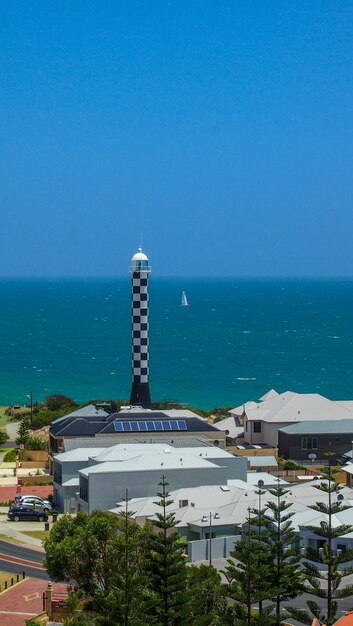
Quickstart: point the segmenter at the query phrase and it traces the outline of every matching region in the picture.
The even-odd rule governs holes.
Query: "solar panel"
[[[114,430],[117,432],[135,432],[144,431],[142,432],[151,431],[187,431],[187,425],[185,420],[141,420],[135,421],[125,420],[123,421],[114,421]]]

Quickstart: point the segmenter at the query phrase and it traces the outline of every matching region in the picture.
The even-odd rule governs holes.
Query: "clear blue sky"
[[[140,1],[4,0],[0,5],[1,224],[0,233],[0,276],[106,276],[126,274],[130,257],[142,238],[156,275],[314,276],[353,275],[353,121],[353,5],[351,1],[314,0]]]

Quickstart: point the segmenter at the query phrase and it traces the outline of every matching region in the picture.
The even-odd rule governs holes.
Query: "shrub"
[[[4,430],[0,430],[0,445],[4,444],[9,438],[6,431]]]
[[[304,469],[303,466],[298,464],[291,460],[285,460],[284,464],[284,468],[288,470],[295,470]]]
[[[44,485],[45,486],[49,485],[53,485],[53,480],[49,479],[45,479],[42,481],[30,481],[32,480],[23,481],[23,486],[36,486],[40,485],[40,486]]]
[[[77,406],[77,403],[72,399],[62,394],[54,394],[46,397],[45,402],[46,407],[51,411],[55,411],[64,407],[68,407],[72,408]]]
[[[3,460],[5,462],[15,462],[17,459],[17,452],[18,452],[17,448],[11,448],[13,449],[9,449],[5,454]]]
[[[28,450],[36,451],[41,450],[47,450],[48,448],[48,442],[44,439],[34,436],[29,436],[27,439],[25,446],[25,449]]]

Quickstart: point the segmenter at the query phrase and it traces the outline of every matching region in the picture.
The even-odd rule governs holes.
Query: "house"
[[[244,442],[248,444],[267,444],[278,447],[278,431],[290,425],[311,421],[317,422],[328,421],[335,423],[341,420],[353,420],[353,401],[333,401],[319,394],[302,394],[289,391],[280,394],[274,390],[271,390],[256,402],[250,401],[230,411],[231,415],[238,417],[244,428]]]
[[[115,413],[110,413],[92,405],[88,406],[75,411],[52,422],[50,429],[49,452],[52,468],[53,458],[55,454],[66,450],[66,441],[70,441],[70,449],[75,439],[94,439],[99,446],[99,440],[109,438],[111,445],[115,443],[155,443],[162,442],[168,445],[172,445],[181,439],[205,439],[208,445],[214,445],[225,447],[226,436],[203,418],[188,409],[150,410],[139,407],[126,407]]]
[[[317,464],[325,460],[325,453],[331,450],[334,454],[333,461],[336,462],[338,458],[344,456],[348,447],[353,439],[353,418],[351,419],[333,420],[332,422],[328,420],[318,421],[319,420],[303,422],[280,428],[278,432],[278,453],[281,457],[298,461],[310,459],[310,455],[316,455],[312,457]]]
[[[264,473],[247,473],[246,481],[239,479],[230,479],[225,483],[189,488],[182,487],[175,490],[170,490],[170,502],[167,512],[173,512],[177,522],[176,526],[181,534],[189,543],[189,561],[203,560],[207,551],[207,541],[211,537],[213,546],[212,551],[214,558],[227,557],[236,539],[240,538],[249,514],[249,509],[253,511],[265,507],[267,502],[277,502],[277,497],[270,490],[277,485],[286,488],[286,482]],[[285,496],[286,502],[291,505],[290,512],[294,514],[291,519],[299,543],[303,549],[310,547],[319,550],[322,546],[322,539],[310,531],[305,527],[327,521],[327,516],[311,508],[318,501],[327,503],[329,495],[317,490],[313,484],[291,484]],[[132,512],[132,518],[139,524],[144,525],[148,519],[152,524],[160,507],[156,503],[155,495],[130,499],[129,508]],[[345,488],[341,491],[343,498],[343,504],[349,508],[334,515],[332,519],[334,525],[349,524],[353,510],[353,490]],[[334,539],[333,548],[335,552],[347,550],[353,546],[353,532]],[[125,510],[126,502],[122,499],[110,509],[111,513],[118,515]],[[258,480],[262,481],[260,494]]]
[[[244,480],[246,476],[246,459],[235,455],[215,446],[177,448],[163,444],[116,444],[108,448],[79,448],[54,456],[54,503],[59,510],[67,512],[83,511],[90,512],[95,509],[108,510],[129,493],[129,497],[156,496],[162,475],[166,476],[171,489],[200,486],[205,483],[210,484],[226,483],[229,478],[238,478]]]

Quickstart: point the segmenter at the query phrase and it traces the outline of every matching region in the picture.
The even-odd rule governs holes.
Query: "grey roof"
[[[66,487],[70,487],[74,486],[75,487],[79,487],[79,477],[77,476],[76,478],[72,478],[68,480],[67,481],[62,483],[62,486]]]
[[[268,456],[248,456],[247,458],[250,465],[250,467],[260,467],[264,466],[271,467],[277,467],[277,460],[274,456],[270,455]]]
[[[185,419],[187,430],[184,435],[188,432],[193,433],[213,432],[215,435],[219,432],[214,426],[208,423],[205,419],[200,417],[188,410],[173,410],[165,411],[145,410],[140,408],[132,410],[123,410],[117,413],[109,414],[103,411],[96,411],[94,406],[89,404],[89,407],[85,407],[86,414],[81,413],[77,416],[77,412],[67,415],[52,423],[50,430],[51,434],[55,436],[71,437],[94,436],[98,434],[107,435],[111,434],[117,436],[114,425],[114,421],[145,421],[147,417],[153,420],[168,420],[179,418]],[[144,439],[151,439],[150,435],[155,436],[155,430],[150,433],[144,430]],[[90,406],[95,410],[91,412],[88,410]],[[180,434],[178,429],[175,433]]]
[[[65,437],[63,441],[63,445],[65,452],[79,448],[105,448],[110,447],[116,443],[120,443],[120,441],[115,438],[109,437],[75,437],[73,438]]]
[[[147,445],[154,444],[171,445],[176,448],[199,447],[209,447],[213,445],[208,438],[202,435],[196,436],[192,435],[178,434],[174,433],[171,437],[163,437],[157,433],[149,433],[148,442],[146,442],[146,436],[143,438],[136,436],[124,436],[117,433],[114,437],[98,435],[97,437],[88,437],[64,438],[63,442],[64,450],[67,451],[79,448],[107,448],[117,444],[143,444]]]
[[[332,422],[328,420],[318,421],[320,420],[302,422],[287,426],[279,429],[279,432],[283,432],[289,434],[339,434],[352,434],[352,440],[353,438],[353,419],[344,419],[342,420],[336,420]]]
[[[97,409],[92,403],[86,406],[69,413],[53,421],[52,424],[56,424],[70,417],[77,417],[93,415],[108,416],[108,413],[101,409]]]

